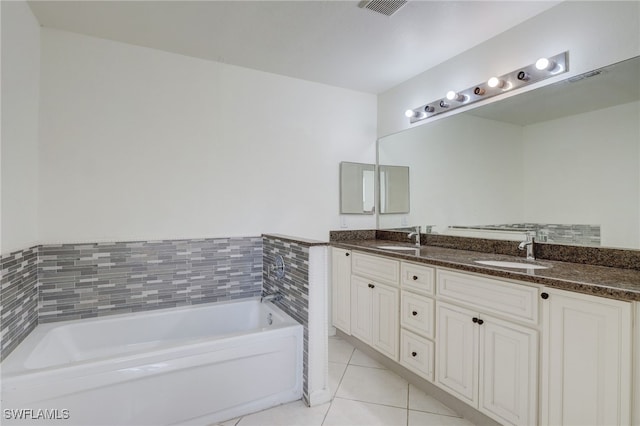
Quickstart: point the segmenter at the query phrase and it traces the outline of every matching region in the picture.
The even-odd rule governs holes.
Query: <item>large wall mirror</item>
[[[378,228],[398,228],[402,221],[424,226],[435,233],[495,238],[518,239],[521,232],[535,231],[538,240],[554,243],[640,249],[640,58],[633,58],[604,68],[438,120],[378,140],[379,164],[410,166],[411,212],[407,215],[378,215]]]

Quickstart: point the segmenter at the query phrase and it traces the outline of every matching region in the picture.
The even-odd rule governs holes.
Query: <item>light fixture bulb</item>
[[[547,58],[541,58],[536,61],[535,65],[536,69],[541,70],[547,70],[549,71],[555,68],[556,64],[554,61],[551,61]]]
[[[413,110],[409,109],[405,111],[405,116],[408,118],[412,118],[416,116],[416,112]]]
[[[434,112],[435,108],[433,106],[429,105],[428,105],[426,106],[425,106],[424,110],[426,113],[430,113]]]
[[[453,91],[449,91],[448,93],[447,91],[446,97],[448,100],[453,101],[463,102],[466,100],[466,96],[457,92]]]
[[[500,79],[496,77],[492,77],[488,80],[487,84],[489,87],[493,88],[497,87],[500,88],[504,87],[505,83],[505,81]]]

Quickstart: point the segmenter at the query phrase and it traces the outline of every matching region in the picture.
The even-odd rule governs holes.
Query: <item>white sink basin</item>
[[[377,248],[387,250],[406,251],[416,251],[419,249],[416,247],[396,246],[377,246]]]
[[[512,262],[506,261],[476,260],[475,262],[479,264],[490,266],[503,267],[507,268],[530,269],[547,269],[548,267],[540,265],[526,263]]]

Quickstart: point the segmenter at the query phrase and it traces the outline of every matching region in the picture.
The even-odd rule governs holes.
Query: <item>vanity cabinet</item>
[[[353,275],[351,283],[351,334],[396,361],[398,360],[398,289],[390,287]]]
[[[401,262],[401,294],[400,323],[401,327],[400,336],[400,364],[429,381],[433,382],[434,376],[434,351],[435,346],[433,340],[435,333],[435,302],[434,298],[435,292],[435,268],[408,262]]]
[[[541,413],[543,425],[631,425],[632,329],[632,303],[553,289],[545,289],[543,308],[544,337],[542,351],[542,390]]]
[[[399,261],[354,252],[352,258],[351,293],[351,334],[395,361],[398,361],[399,347],[399,289],[397,288],[399,280]]]
[[[536,424],[538,407],[537,401],[538,383],[538,331],[536,326],[518,324],[512,320],[512,316],[518,317],[523,323],[532,322],[531,318],[537,318],[537,288],[443,270],[438,273],[438,294],[447,296],[436,302],[436,367],[435,384],[502,424],[525,425]],[[527,302],[513,306],[513,299]],[[488,293],[479,294],[478,287]]]
[[[436,384],[485,414],[504,424],[529,425],[536,423],[537,409],[538,331],[458,306],[438,301],[436,308],[438,325],[436,344]]]
[[[332,323],[335,327],[350,335],[351,321],[351,251],[333,247],[331,252],[332,278],[332,296],[331,300],[332,306]]]
[[[413,372],[504,425],[640,425],[640,302],[626,302],[448,269],[334,248],[332,252],[332,322],[341,331],[356,337]]]

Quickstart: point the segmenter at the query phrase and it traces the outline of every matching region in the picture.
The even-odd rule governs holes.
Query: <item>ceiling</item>
[[[358,7],[358,1],[264,1],[29,1],[31,8],[42,26],[54,28],[240,66],[374,94],[381,93],[418,74],[463,52],[556,5],[560,1],[410,1],[391,17]]]

